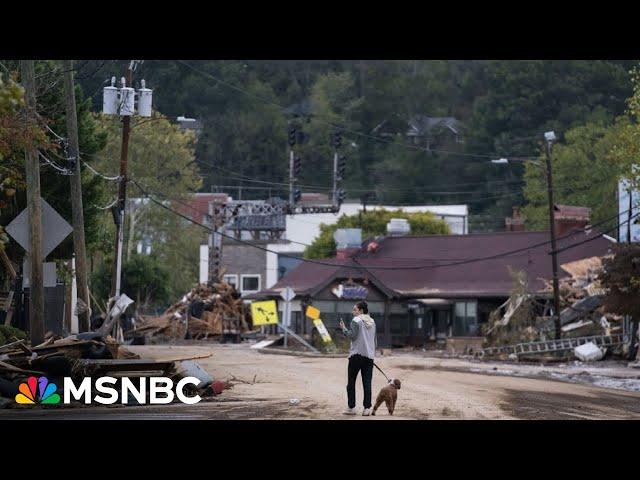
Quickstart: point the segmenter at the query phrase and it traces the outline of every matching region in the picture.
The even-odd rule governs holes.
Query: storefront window
[[[479,336],[479,326],[477,320],[477,303],[474,301],[469,301],[467,302],[456,302],[455,307],[455,313],[453,329],[453,336]]]
[[[395,335],[409,335],[409,319],[407,315],[391,314],[389,315],[390,327],[391,333]]]

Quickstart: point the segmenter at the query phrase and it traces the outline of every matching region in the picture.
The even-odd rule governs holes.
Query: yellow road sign
[[[314,320],[316,320],[320,318],[320,310],[312,306],[308,306],[306,310],[306,316]]]
[[[313,322],[319,333],[320,333],[321,337],[325,343],[331,343],[332,339],[327,330],[324,324],[321,319],[317,318],[319,319],[314,319]]]
[[[253,324],[255,326],[277,324],[278,322],[278,315],[276,301],[274,300],[254,302],[251,305],[251,309]]]

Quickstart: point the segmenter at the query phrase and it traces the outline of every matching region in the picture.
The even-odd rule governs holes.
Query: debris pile
[[[598,277],[602,270],[602,257],[592,257],[561,265],[561,268],[571,276],[561,278],[559,286],[561,313],[560,318],[562,338],[569,338],[623,334],[623,316],[604,311],[603,300],[606,293],[599,282]],[[502,305],[492,312],[484,331],[487,347],[546,341],[555,339],[555,323],[552,315],[553,303],[553,283],[545,279],[539,279],[545,283],[544,289],[536,294],[530,292],[525,272],[511,272],[514,279],[514,288],[509,299]],[[622,347],[612,347],[615,353],[620,353]]]
[[[249,332],[251,323],[250,309],[247,309],[240,295],[233,286],[225,282],[220,282],[211,287],[206,284],[199,284],[177,302],[170,306],[162,315],[155,317],[141,316],[136,328],[125,333],[125,338],[142,335],[167,340],[182,338],[204,339],[225,334],[239,334]]]
[[[18,408],[21,406],[15,397],[20,393],[26,395],[22,403],[60,403],[44,401],[43,392],[25,390],[27,384],[39,382],[44,378],[45,384],[62,385],[64,377],[69,377],[78,385],[86,376],[95,379],[105,376],[117,377],[116,385],[121,381],[118,377],[126,376],[134,381],[141,381],[150,376],[164,376],[172,379],[175,385],[182,378],[189,376],[200,379],[199,385],[191,385],[191,392],[186,394],[204,396],[213,395],[222,390],[214,387],[214,380],[197,363],[192,361],[194,358],[145,359],[121,346],[110,336],[103,336],[96,331],[63,337],[50,335],[46,341],[36,346],[29,346],[25,339],[11,338],[9,343],[0,346],[0,407]],[[126,404],[138,403],[127,398]],[[204,358],[211,354],[195,358]]]

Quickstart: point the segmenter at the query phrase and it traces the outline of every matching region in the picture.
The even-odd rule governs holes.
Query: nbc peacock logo
[[[29,377],[27,381],[19,385],[19,392],[15,397],[15,401],[19,404],[34,404],[38,403],[43,404],[58,404],[61,400],[60,396],[57,392],[57,387],[54,383],[50,383],[46,377],[42,376],[37,379],[34,377]],[[38,391],[36,396],[36,386]]]

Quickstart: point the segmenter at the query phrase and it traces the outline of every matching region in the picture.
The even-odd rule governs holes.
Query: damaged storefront
[[[329,330],[334,332],[341,318],[348,322],[353,305],[358,300],[367,300],[371,314],[376,321],[379,345],[389,347],[446,345],[448,349],[459,351],[473,345],[474,350],[481,348],[489,327],[492,312],[498,309],[511,297],[514,286],[513,272],[521,272],[527,279],[527,294],[542,302],[538,315],[549,315],[543,311],[549,296],[546,286],[551,276],[551,263],[545,243],[549,237],[548,232],[501,232],[481,234],[387,237],[363,243],[361,247],[335,258],[314,262],[303,262],[271,288],[251,297],[257,299],[275,299],[283,312],[282,291],[289,286],[296,292],[291,326],[298,334],[311,335],[313,327],[311,321],[302,317],[306,305],[312,305],[321,311],[322,319]],[[560,264],[567,264],[588,258],[604,256],[611,248],[611,241],[592,230],[588,232],[580,230],[560,240],[561,245],[578,245],[560,254]],[[518,255],[503,255],[513,250],[518,251]]]

